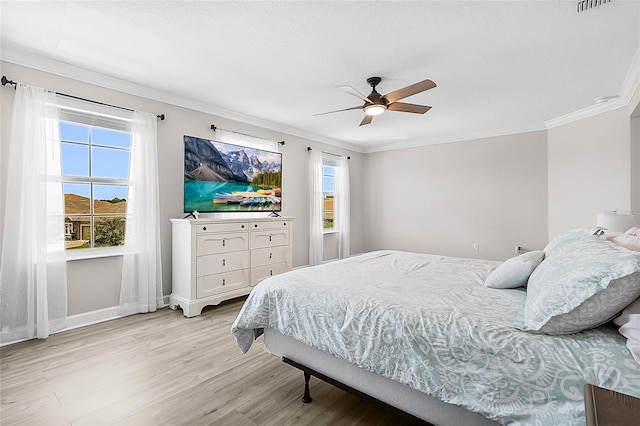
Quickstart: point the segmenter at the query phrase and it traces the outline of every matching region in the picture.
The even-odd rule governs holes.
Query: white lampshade
[[[597,214],[597,226],[605,229],[612,232],[624,232],[634,226],[636,219],[634,215],[628,214],[619,214],[615,213],[601,213]]]

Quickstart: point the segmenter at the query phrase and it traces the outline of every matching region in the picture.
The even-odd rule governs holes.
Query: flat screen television
[[[194,211],[202,212],[281,212],[282,200],[282,153],[273,152],[184,135],[184,213],[190,213]]]

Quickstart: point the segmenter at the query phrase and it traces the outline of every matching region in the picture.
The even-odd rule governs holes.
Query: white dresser
[[[172,226],[172,290],[169,303],[170,308],[175,310],[179,305],[186,317],[192,317],[200,314],[204,306],[216,305],[225,300],[248,294],[257,283],[269,276],[292,270],[292,241],[291,229],[292,217],[266,217],[246,219],[170,219]]]

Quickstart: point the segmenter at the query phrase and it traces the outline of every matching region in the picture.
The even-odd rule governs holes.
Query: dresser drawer
[[[284,245],[289,245],[290,233],[288,229],[276,229],[272,230],[266,230],[258,232],[251,232],[251,247],[252,249],[268,247],[272,247]]]
[[[277,247],[272,247],[256,249],[251,251],[251,266],[253,267],[267,265],[289,261],[287,256],[289,249],[287,246],[275,246]]]
[[[196,262],[196,277],[202,277],[208,275],[236,270],[249,268],[249,252],[245,251],[238,252],[226,253],[201,256],[197,257]]]
[[[196,226],[196,234],[217,233],[222,232],[245,231],[249,229],[248,223],[244,222],[233,222],[229,223],[198,223]]]
[[[250,230],[254,230],[277,229],[289,229],[291,222],[286,220],[272,220],[274,221],[256,222],[250,224]]]
[[[249,286],[249,269],[243,269],[217,274],[204,276],[197,279],[196,288],[196,297],[201,298]]]
[[[198,235],[196,238],[196,254],[197,256],[238,251],[248,250],[248,233],[243,233],[211,234]]]
[[[264,279],[265,279],[271,276],[286,272],[290,270],[290,265],[286,262],[282,262],[282,263],[253,267],[251,271],[251,285],[254,286]]]

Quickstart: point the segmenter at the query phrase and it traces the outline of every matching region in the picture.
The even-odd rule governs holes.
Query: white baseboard
[[[108,308],[72,315],[67,317],[66,322],[67,326],[65,328],[58,331],[56,333],[103,322],[119,318],[127,315],[118,315],[118,306],[114,306]],[[168,306],[169,300],[169,296],[163,296],[163,307]]]
[[[115,306],[107,308],[73,315],[67,317],[66,321],[67,327],[56,332],[61,332],[89,325],[111,320],[122,317],[117,312],[119,306]]]
[[[127,315],[119,315],[117,312],[119,306],[114,306],[108,308],[67,316],[66,321],[66,327],[51,333],[54,334],[73,329],[107,321],[123,317]],[[32,339],[22,339],[6,342],[2,342],[0,346],[4,346]],[[167,307],[169,303],[169,296],[163,296],[163,307]]]

